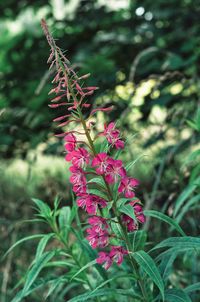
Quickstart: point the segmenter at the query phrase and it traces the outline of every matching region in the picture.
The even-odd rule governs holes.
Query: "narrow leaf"
[[[125,203],[131,200],[133,200],[133,198],[131,199],[123,198],[121,198],[117,200],[117,208],[120,208],[122,205],[127,204]]]
[[[184,289],[184,292],[188,294],[189,293],[196,291],[200,291],[200,282],[193,284],[189,286]]]
[[[96,178],[93,178],[87,182],[90,183],[94,183],[98,184],[103,187],[106,188],[105,185],[105,184],[102,178],[100,178],[94,177]]]
[[[200,238],[198,237],[194,237],[187,236],[183,237],[171,237],[161,242],[155,246],[152,250],[153,250],[166,247],[172,247],[176,248],[176,249],[181,251],[181,249],[200,249]]]
[[[176,221],[179,222],[180,222],[185,214],[190,210],[191,210],[191,209],[196,203],[200,201],[200,194],[197,195],[193,197],[184,204],[181,208],[178,215],[177,214]]]
[[[163,300],[164,302],[164,286],[163,281],[161,277],[160,273],[154,261],[146,252],[142,251],[138,251],[133,254],[134,259],[135,259],[138,264],[145,272],[157,286],[159,289]]]
[[[182,236],[186,236],[186,235],[182,229],[176,221],[168,216],[160,212],[152,210],[145,210],[144,212],[145,216],[148,216],[156,218],[162,221],[167,223],[177,230]]]
[[[186,200],[194,191],[196,187],[196,184],[192,184],[187,187],[186,188],[180,195],[176,201],[175,204],[174,213],[174,217],[176,217],[178,213],[178,212],[182,206],[183,204]]]
[[[99,190],[95,189],[89,189],[89,193],[92,194],[96,195],[106,200],[108,200],[108,196],[103,192]]]
[[[133,207],[129,204],[126,205],[122,204],[119,209],[119,211],[127,215],[133,219],[135,222],[136,220],[136,219]]]
[[[62,260],[58,260],[60,261],[53,261],[49,262],[44,266],[47,267],[66,267],[64,268],[68,267],[72,267],[75,268],[75,264],[68,261]]]
[[[170,289],[165,292],[165,301],[168,302],[192,302],[190,298],[183,290],[177,289]]]
[[[141,300],[140,296],[136,294],[131,290],[115,289],[110,289],[106,288],[104,289],[100,289],[93,293],[91,292],[83,294],[82,294],[71,299],[66,302],[79,302],[88,301],[88,300],[93,298],[102,296],[105,297],[112,295],[114,295],[118,297],[120,295],[130,297]],[[110,301],[112,300],[107,300]]]
[[[126,171],[130,170],[132,167],[133,166],[135,165],[137,161],[138,161],[143,157],[147,155],[143,154],[138,157],[133,161],[126,165],[125,170],[126,168]]]
[[[163,278],[163,280],[169,279],[168,278],[172,268],[172,266],[177,256],[177,253],[175,252],[173,253],[169,253],[167,256],[163,257],[162,261],[159,267]]]
[[[78,275],[83,271],[89,267],[94,266],[92,265],[96,264],[96,260],[94,260],[88,263],[84,266],[77,272],[75,272],[77,273],[73,275],[71,279],[71,281]]]
[[[50,296],[61,283],[66,282],[66,277],[65,279],[62,275],[61,277],[59,277],[51,282],[50,285],[49,289],[45,297],[45,300]]]
[[[71,212],[71,208],[67,206],[65,207],[63,207],[60,211],[58,219],[59,223],[60,232],[61,232],[64,238],[67,238],[68,233],[70,229],[71,223],[73,218],[71,214],[72,214]]]
[[[24,287],[22,293],[23,296],[25,296],[27,292],[30,288],[33,283],[36,279],[40,272],[43,268],[52,258],[55,254],[54,250],[49,252],[46,252],[38,259],[37,260],[28,273],[26,279]]]
[[[129,236],[132,242],[133,250],[135,252],[141,250],[143,250],[146,242],[147,237],[147,233],[143,230],[138,230],[134,232],[129,234]]]
[[[54,235],[54,233],[49,233],[51,234],[44,235],[44,236],[40,241],[37,248],[35,259],[36,262],[38,258],[40,258],[48,242]]]
[[[45,234],[38,234],[34,235],[28,236],[19,240],[9,248],[7,252],[4,254],[3,258],[7,256],[7,254],[11,252],[14,248],[24,242],[25,242],[29,240],[37,239],[45,236]]]
[[[51,210],[49,206],[42,201],[38,199],[33,198],[32,200],[36,205],[40,213],[40,215],[41,215],[48,218],[49,217],[51,216]]]

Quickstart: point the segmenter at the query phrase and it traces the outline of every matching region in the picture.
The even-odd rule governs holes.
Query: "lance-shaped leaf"
[[[134,259],[135,259],[138,264],[142,269],[150,278],[155,284],[159,289],[163,300],[164,302],[164,286],[163,281],[161,277],[160,273],[154,261],[146,252],[142,251],[138,251],[133,254]]]
[[[170,289],[165,292],[165,301],[168,302],[192,302],[190,298],[183,290],[179,289]]]
[[[144,212],[145,216],[148,216],[159,219],[160,220],[167,223],[177,230],[182,236],[185,236],[186,235],[182,229],[176,221],[168,216],[160,212],[152,210],[145,210]]]

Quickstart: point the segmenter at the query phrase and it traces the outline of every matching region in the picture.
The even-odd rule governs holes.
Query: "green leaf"
[[[154,261],[146,252],[142,251],[138,251],[133,254],[134,259],[135,259],[138,264],[143,270],[151,279],[157,286],[159,289],[163,300],[164,302],[164,286],[163,281],[161,277],[160,273]]]
[[[63,237],[67,239],[67,236],[69,232],[71,225],[72,220],[73,220],[71,208],[67,206],[65,207],[63,207],[60,211],[59,216],[58,218],[60,231],[63,236]]]
[[[108,200],[108,198],[107,194],[106,194],[103,192],[99,190],[95,189],[89,189],[89,193],[100,197],[106,200]]]
[[[168,302],[192,302],[190,298],[183,290],[177,289],[168,289],[165,293],[165,301]]]
[[[38,259],[37,260],[32,267],[28,273],[26,279],[23,290],[22,291],[22,297],[25,296],[28,291],[38,276],[40,272],[45,266],[52,258],[55,254],[55,251],[49,251],[51,252],[46,252]]]
[[[185,190],[182,192],[178,198],[175,203],[174,214],[173,212],[174,216],[175,217],[176,217],[179,211],[183,204],[189,196],[193,193],[196,188],[196,184],[192,184],[188,186],[187,186]]]
[[[62,260],[58,261],[53,261],[49,262],[44,266],[47,267],[73,267],[73,269],[76,265],[75,264],[68,261]]]
[[[88,259],[89,260],[93,260],[97,258],[97,252],[93,249],[91,247],[86,239],[82,239],[80,236],[79,232],[72,228],[71,230],[76,237],[77,238],[77,242],[80,246],[81,250],[84,250],[84,255],[86,255]],[[108,279],[107,272],[101,265],[97,264],[95,264],[95,267],[103,279],[106,280]]]
[[[100,147],[99,153],[103,152],[107,152],[109,147],[109,145],[107,141],[107,140],[104,139],[102,143],[101,141],[99,148]]]
[[[18,292],[14,298],[13,298],[11,302],[19,302],[25,297],[29,295],[36,290],[48,284],[51,281],[48,277],[47,281],[46,279],[42,279],[35,281],[31,288],[23,295],[22,294],[23,290],[18,291]]]
[[[103,187],[106,188],[105,183],[102,178],[99,178],[95,177],[97,178],[93,178],[87,182],[90,183],[94,183],[98,184]]]
[[[200,155],[200,149],[193,151],[188,157],[185,163],[186,164],[187,164],[192,161],[196,160]]]
[[[195,122],[197,126],[197,128],[200,132],[200,107],[199,107],[196,114],[195,118]]]
[[[38,234],[34,235],[28,236],[19,240],[11,246],[8,250],[4,255],[3,258],[7,256],[7,254],[11,252],[14,248],[20,244],[29,240],[37,239],[45,236],[45,234]]]
[[[193,129],[198,131],[198,128],[195,122],[191,120],[187,120],[187,124],[192,128],[193,128]]]
[[[59,277],[56,279],[50,282],[50,286],[48,291],[46,295],[45,296],[45,300],[49,297],[60,284],[65,282],[67,281],[65,277],[61,276],[62,277]]]
[[[70,285],[64,284],[64,287],[62,284],[62,288],[58,287],[57,288],[55,292],[53,293],[55,293],[52,298],[54,299],[51,299],[51,302],[59,301],[60,302],[64,301],[65,298],[68,292],[76,287],[80,288],[80,284],[79,284],[75,282],[73,283],[68,284]]]
[[[133,298],[141,300],[140,296],[136,294],[131,290],[115,289],[110,289],[106,288],[104,289],[100,289],[94,292],[95,293],[90,292],[88,293],[82,294],[71,299],[66,302],[79,302],[88,301],[88,300],[93,298],[102,296],[105,297],[112,295],[117,296],[115,295],[119,296],[119,295],[132,297]],[[108,300],[111,301],[113,300]]]
[[[96,265],[96,260],[94,260],[90,262],[85,265],[77,272],[72,276],[71,281],[83,271],[89,267],[92,267],[95,263]]]
[[[133,198],[131,199],[123,198],[119,198],[121,199],[118,199],[116,203],[117,203],[117,208],[120,208],[122,205],[127,204],[125,203],[131,200],[133,200]]]
[[[147,233],[143,230],[136,230],[138,231],[134,231],[134,232],[129,234],[129,236],[132,242],[133,250],[135,252],[141,250],[143,250],[146,242],[147,237]]]
[[[196,249],[200,249],[200,238],[198,237],[194,237],[186,236],[184,237],[171,237],[161,242],[155,246],[152,250],[152,251],[156,249],[167,247],[172,247],[177,250],[180,251],[185,250]]]
[[[54,233],[49,233],[51,234],[44,235],[44,236],[40,241],[37,248],[35,259],[36,262],[38,258],[40,258],[48,242],[54,235]]]
[[[93,294],[98,290],[103,287],[105,287],[105,285],[119,278],[121,279],[124,278],[128,278],[129,280],[131,279],[136,280],[136,279],[133,275],[133,274],[119,274],[115,276],[114,277],[107,280],[102,283],[95,288],[91,293],[92,294]]]
[[[169,260],[170,255],[173,255],[171,254],[178,256],[179,253],[183,253],[186,252],[191,251],[191,248],[186,247],[186,248],[184,247],[180,248],[172,247],[174,248],[170,248],[161,253],[158,253],[160,254],[156,257],[155,261],[158,262],[161,260],[162,262],[164,258],[167,257],[168,257]]]
[[[193,206],[198,202],[200,201],[200,194],[197,195],[193,197],[184,204],[181,208],[178,215],[177,214],[176,221],[179,222],[180,222],[185,214],[190,210],[191,210],[192,206]]]
[[[129,163],[125,166],[126,171],[129,171],[132,167],[133,166],[138,162],[136,161],[138,161],[143,157],[147,155],[143,154],[138,157],[133,161]]]
[[[116,236],[120,238],[123,238],[124,235],[120,226],[118,222],[111,221],[111,227]]]
[[[50,207],[42,201],[38,199],[34,199],[34,198],[32,199],[33,201],[36,205],[41,216],[47,218],[51,217],[52,212],[51,211]]]
[[[58,196],[57,195],[54,201],[54,211],[55,213],[58,209],[60,202],[60,200]]]
[[[177,230],[182,236],[186,236],[186,235],[182,229],[175,220],[164,214],[160,212],[152,210],[145,210],[144,212],[145,216],[148,216],[156,218],[162,221],[167,223]]]
[[[175,251],[174,253],[170,253],[164,257],[162,259],[161,263],[159,267],[161,273],[164,280],[168,279],[168,277],[170,273],[172,266],[177,256],[177,254]]]
[[[197,178],[200,174],[200,164],[197,164],[192,170],[190,174],[189,183],[190,184],[194,183]]]
[[[200,282],[198,282],[189,286],[184,289],[184,292],[188,294],[189,293],[196,291],[200,291]]]
[[[20,302],[21,300],[29,295],[33,292],[49,284],[49,283],[56,282],[56,280],[59,278],[52,278],[52,276],[49,276],[44,279],[45,278],[38,278],[38,280],[37,280],[32,284],[31,288],[27,291],[25,295],[22,295],[23,289],[17,292],[16,296],[13,298],[11,302]],[[66,280],[67,282],[67,279]]]
[[[119,207],[119,211],[127,215],[133,219],[135,222],[136,220],[136,219],[133,207],[129,204],[125,205],[123,204]]]

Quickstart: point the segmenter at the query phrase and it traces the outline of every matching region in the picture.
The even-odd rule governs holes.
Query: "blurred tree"
[[[48,49],[40,27],[40,17],[45,17],[52,26],[62,48],[67,49],[71,60],[83,73],[88,72],[92,73],[90,84],[95,84],[101,88],[91,100],[94,104],[103,98],[110,102],[115,102],[115,110],[112,117],[117,118],[128,112],[127,119],[121,121],[128,131],[145,128],[153,123],[158,126],[145,143],[146,147],[153,144],[159,140],[166,140],[172,128],[176,139],[182,139],[181,133],[185,119],[192,115],[199,100],[199,89],[200,29],[198,22],[200,7],[199,1],[186,0],[154,1],[111,1],[107,2],[102,0],[96,1],[79,0],[75,1],[10,1],[5,4],[1,3],[0,8],[1,13],[0,20],[1,31],[0,42],[0,77],[1,81],[0,108],[1,149],[4,157],[9,158],[17,154],[24,157],[29,149],[34,148],[41,142],[48,142],[45,152],[54,152],[60,143],[48,139],[55,130],[50,129],[53,112],[47,108],[47,94],[49,87],[48,74],[45,59],[48,55]],[[142,95],[138,96],[138,88],[143,87]],[[160,120],[153,117],[164,114],[164,118]],[[148,87],[144,86],[144,82],[149,83]]]

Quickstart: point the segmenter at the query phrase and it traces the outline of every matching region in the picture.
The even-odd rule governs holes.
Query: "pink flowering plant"
[[[39,215],[36,221],[47,222],[52,231],[47,234],[37,234],[20,240],[15,245],[27,240],[40,238],[36,253],[36,257],[26,275],[23,288],[16,295],[12,302],[20,301],[25,297],[33,292],[45,287],[45,295],[46,299],[52,296],[52,301],[69,301],[73,302],[82,301],[139,301],[178,301],[173,299],[173,294],[184,299],[180,301],[191,301],[186,291],[172,287],[169,281],[169,273],[175,259],[181,251],[175,248],[178,243],[180,248],[184,241],[187,242],[188,238],[178,224],[168,216],[154,211],[143,211],[142,201],[136,196],[140,182],[129,172],[132,162],[125,166],[120,157],[121,153],[125,151],[126,142],[115,121],[110,122],[102,127],[101,131],[97,131],[95,124],[95,114],[99,111],[109,113],[113,107],[104,107],[92,108],[88,99],[98,88],[85,86],[85,80],[91,75],[87,74],[79,76],[56,43],[49,31],[46,23],[43,19],[41,24],[50,48],[50,55],[48,61],[51,70],[56,71],[52,82],[54,86],[50,93],[54,95],[51,100],[50,108],[60,108],[61,116],[55,118],[54,120],[62,130],[56,135],[63,139],[65,154],[66,170],[69,164],[70,176],[69,180],[73,191],[73,205],[59,208],[59,201],[55,200],[53,209],[40,200],[33,199]],[[145,247],[147,235],[142,228],[146,220],[146,216],[151,216],[166,222],[178,232],[181,237],[173,237],[163,241],[147,252]],[[59,244],[50,249],[48,245],[50,240],[56,240]],[[43,279],[38,278],[42,271],[44,275]]]

